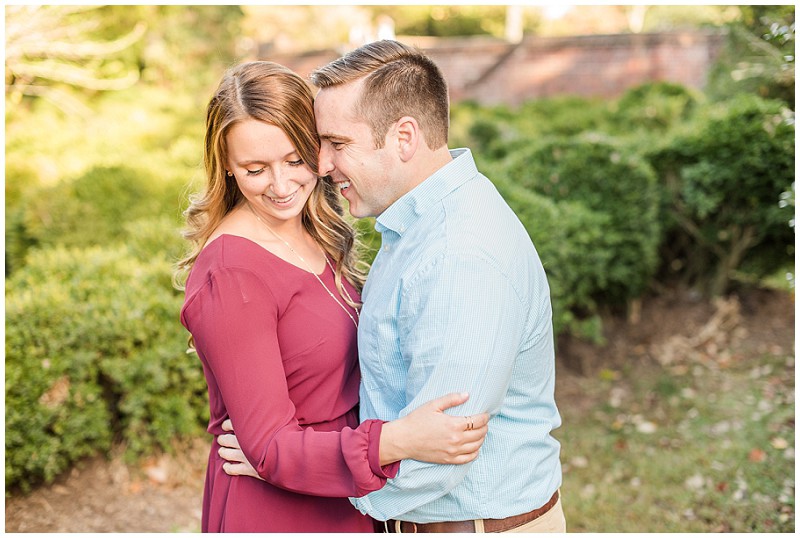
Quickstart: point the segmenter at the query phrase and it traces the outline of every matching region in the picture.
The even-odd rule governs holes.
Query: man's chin
[[[344,200],[347,209],[351,215],[355,218],[362,218],[358,211],[358,205],[347,198],[343,196],[342,197]]]

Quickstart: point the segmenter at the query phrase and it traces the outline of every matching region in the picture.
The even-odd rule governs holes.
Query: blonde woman
[[[210,409],[209,432],[215,436],[209,457],[203,504],[202,532],[373,532],[372,521],[354,509],[347,497],[358,497],[380,488],[397,473],[399,459],[411,458],[435,463],[460,464],[474,460],[486,434],[487,414],[470,417],[472,428],[465,428],[465,417],[451,417],[442,410],[463,403],[467,395],[451,394],[430,402],[405,418],[390,422],[372,420],[358,424],[359,370],[356,339],[363,274],[358,270],[354,231],[343,218],[336,187],[316,174],[319,148],[310,89],[300,77],[284,67],[270,62],[249,62],[231,69],[223,78],[207,109],[205,143],[206,188],[187,208],[187,237],[193,248],[179,266],[187,275],[181,321],[190,333],[207,379]],[[261,479],[225,474],[216,437],[223,434],[222,423],[231,418],[241,449]]]

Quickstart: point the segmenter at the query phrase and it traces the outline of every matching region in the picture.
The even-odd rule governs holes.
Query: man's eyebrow
[[[329,140],[334,139],[342,141],[350,141],[350,138],[342,135],[331,133],[319,133],[318,135],[321,140]]]

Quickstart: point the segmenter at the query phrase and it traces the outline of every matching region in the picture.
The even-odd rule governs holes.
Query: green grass
[[[562,461],[564,465],[563,501],[569,532],[794,532],[794,357],[766,355],[754,359],[734,361],[727,369],[711,363],[666,369],[654,364],[630,366],[622,372],[604,372],[599,376],[577,380],[581,390],[559,399],[565,425],[554,433],[562,443]]]

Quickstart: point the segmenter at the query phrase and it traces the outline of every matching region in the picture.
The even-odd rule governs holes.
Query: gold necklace
[[[354,324],[357,329],[358,325],[357,319],[359,315],[358,309],[354,308],[356,314],[355,318],[331,291],[316,273],[311,269],[309,265],[301,255],[295,251],[289,243],[278,234],[265,222],[261,219],[249,202],[246,204],[250,210],[258,221],[264,225],[272,234],[286,245],[289,249],[303,264],[308,272],[312,274],[332,298],[348,316]],[[323,252],[327,265],[335,275],[334,269],[327,255]],[[342,286],[345,295],[349,301],[354,302],[344,286]]]

